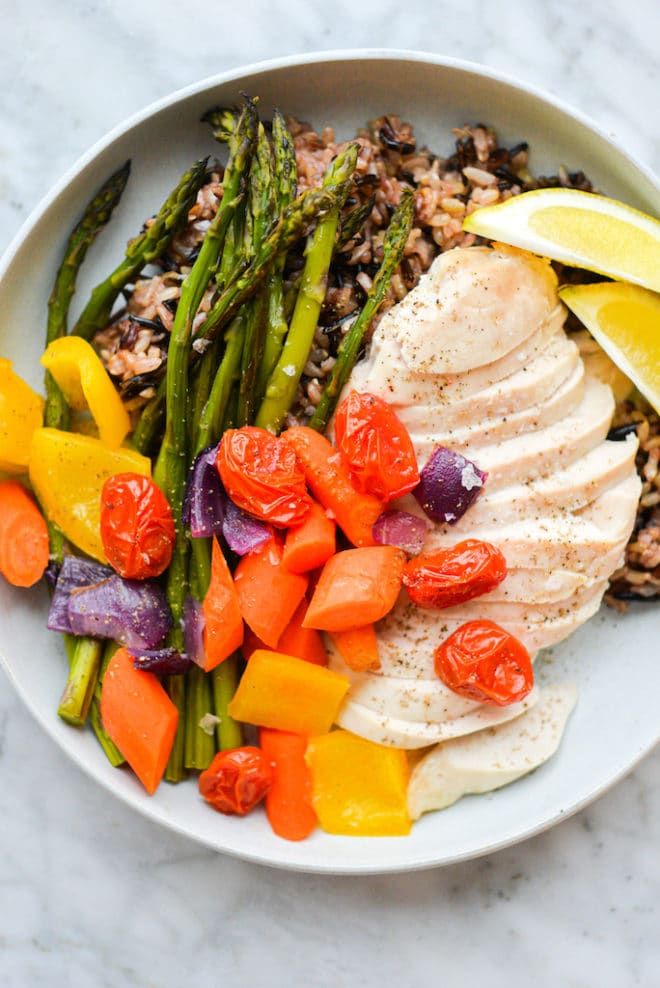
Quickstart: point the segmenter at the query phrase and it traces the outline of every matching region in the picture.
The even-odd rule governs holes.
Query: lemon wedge
[[[527,192],[492,206],[478,209],[466,218],[462,227],[468,232],[516,246],[572,266],[580,267],[660,292],[660,221],[618,201],[594,194],[571,189],[551,188]]]
[[[623,373],[631,380],[656,410],[660,413],[660,295],[636,286],[614,282],[579,286],[564,286],[559,292],[561,299],[580,320]]]

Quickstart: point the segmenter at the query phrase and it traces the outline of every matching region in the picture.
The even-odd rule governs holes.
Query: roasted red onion
[[[116,574],[92,586],[76,590],[71,593],[68,604],[68,616],[71,632],[76,635],[113,639],[123,645],[145,649],[154,649],[162,643],[171,627],[172,619],[164,592],[156,582],[148,581],[124,580]]]
[[[441,446],[437,446],[420,474],[420,484],[411,492],[426,514],[434,521],[454,525],[462,516],[479,495],[487,476],[477,465],[460,454]]]
[[[228,498],[222,528],[223,535],[230,549],[235,553],[242,556],[262,545],[272,537],[273,533],[272,527],[260,520],[255,518],[240,508]]]
[[[182,524],[189,529],[193,537],[210,537],[222,530],[227,498],[216,467],[217,445],[207,447],[196,457],[188,476],[182,506]]]
[[[375,542],[382,545],[392,545],[400,548],[412,555],[416,555],[421,552],[430,524],[426,519],[408,512],[397,510],[387,510],[380,515],[373,526],[373,537]]]
[[[113,570],[95,561],[71,555],[66,555],[59,570],[48,616],[47,627],[51,630],[72,633],[68,612],[68,604],[72,591],[86,587],[90,587],[106,580],[114,574]]]
[[[184,640],[186,653],[190,660],[203,667],[205,662],[205,655],[203,641],[203,631],[205,622],[201,604],[189,594],[184,601],[183,626]]]
[[[186,672],[191,665],[191,660],[185,655],[181,655],[176,648],[170,646],[158,649],[143,649],[135,646],[126,648],[133,659],[133,664],[136,669],[152,672],[161,675],[174,675]]]

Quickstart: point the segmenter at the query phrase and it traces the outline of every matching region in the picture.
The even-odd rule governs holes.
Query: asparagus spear
[[[305,227],[320,215],[332,209],[345,193],[340,184],[333,188],[308,190],[299,197],[287,208],[275,227],[264,241],[250,264],[231,279],[209,312],[198,334],[198,339],[214,339],[217,334],[232,318],[242,303],[254,293],[263,281],[279,253],[287,250],[298,239]]]
[[[209,123],[213,130],[213,135],[216,140],[221,143],[228,143],[231,139],[237,128],[237,124],[241,113],[235,108],[230,108],[216,107],[205,112],[201,119],[202,122]],[[248,101],[254,104],[253,101]]]
[[[232,143],[232,155],[224,178],[222,201],[205,237],[194,265],[183,283],[169,342],[165,392],[166,416],[165,434],[157,465],[157,476],[161,479],[175,518],[176,541],[167,579],[167,595],[174,622],[169,640],[179,651],[183,651],[182,617],[188,582],[188,565],[189,543],[181,521],[181,508],[190,456],[187,422],[188,380],[193,321],[223,245],[226,233],[240,199],[239,189],[253,150],[256,128],[256,115],[252,103],[247,103]],[[169,681],[172,697],[179,708],[180,716],[176,739],[166,777],[172,782],[180,778],[185,760],[185,706],[197,707],[201,695],[199,684],[192,680],[185,685],[175,682],[173,676]],[[188,704],[185,699],[186,691],[189,696]]]
[[[264,349],[257,375],[256,390],[259,400],[263,397],[267,381],[279,357],[288,327],[284,303],[283,273],[287,254],[281,253],[276,260],[267,278],[266,289],[268,304]],[[295,197],[297,185],[297,170],[294,145],[282,114],[275,110],[272,126],[275,180],[275,194],[278,213],[281,214]]]
[[[401,259],[412,225],[414,206],[414,199],[412,191],[404,191],[400,202],[393,215],[385,236],[383,247],[384,254],[382,262],[373,282],[364,306],[341,344],[336,363],[326,384],[320,401],[309,423],[311,427],[323,432],[332,414],[339,395],[354,365],[365,333],[388,291],[392,276]]]
[[[257,373],[263,353],[266,325],[265,321],[267,296],[262,288],[248,303],[241,365],[241,374],[237,410],[237,422],[238,426],[252,424],[255,410],[255,393]],[[269,228],[276,219],[276,207],[273,183],[273,163],[271,150],[262,124],[260,124],[256,153],[251,166],[249,201],[251,221],[251,253],[256,253]]]
[[[81,638],[76,641],[67,682],[58,707],[58,715],[68,723],[81,727],[86,721],[97,680],[103,648],[102,641],[90,638]]]
[[[50,343],[67,333],[68,315],[78,273],[89,248],[109,220],[122,195],[130,173],[130,163],[128,160],[106,180],[87,205],[81,219],[72,230],[67,241],[63,260],[58,270],[48,302],[46,342]],[[69,672],[57,712],[67,722],[77,726],[83,725],[87,718],[97,681],[102,649],[98,641],[87,638],[75,639],[71,636],[64,635],[65,645],[69,659]],[[46,401],[44,415],[44,425],[61,429],[68,429],[70,418],[69,409],[63,394],[50,373],[46,372],[45,379]],[[61,562],[66,539],[57,525],[47,519],[51,558]]]
[[[336,251],[339,253],[356,237],[368,218],[373,208],[375,201],[375,196],[372,196],[369,200],[355,207],[345,218],[342,223],[337,240]]]
[[[182,177],[176,187],[165,202],[151,224],[127,246],[124,259],[114,272],[94,289],[88,302],[72,332],[88,340],[107,324],[115,301],[121,290],[148,264],[159,258],[185,223],[189,212],[195,202],[198,191],[204,181],[208,159],[204,158],[195,163]]]
[[[323,188],[340,188],[341,192],[332,210],[318,222],[307,248],[307,255],[301,284],[289,331],[277,363],[268,380],[265,395],[256,418],[256,425],[277,433],[291,405],[311,347],[322,303],[325,297],[328,272],[334,248],[340,210],[348,194],[351,178],[356,166],[359,146],[352,143],[333,160],[324,177]]]
[[[88,204],[81,219],[71,232],[67,241],[63,260],[58,270],[48,304],[48,315],[46,340],[48,344],[67,333],[67,323],[70,304],[74,293],[77,276],[88,249],[108,222],[124,191],[130,172],[130,161],[127,161],[106,180]],[[63,394],[48,370],[45,375],[46,402],[44,424],[50,427],[67,429],[69,422],[69,410]]]

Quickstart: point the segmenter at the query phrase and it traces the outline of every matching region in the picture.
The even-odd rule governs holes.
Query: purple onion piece
[[[210,537],[221,531],[225,514],[225,506],[227,498],[216,467],[217,445],[206,448],[196,457],[187,479],[182,506],[182,521],[184,526],[190,529],[192,537]]]
[[[262,545],[272,537],[273,532],[271,526],[255,518],[244,511],[228,498],[226,504],[226,508],[222,531],[229,548],[238,555],[242,556]]]
[[[125,646],[152,649],[158,647],[163,641],[172,625],[172,618],[164,592],[158,584],[150,581],[124,580],[116,574],[93,586],[72,591],[68,604],[68,617],[72,634],[112,639]]]
[[[50,606],[47,627],[51,630],[72,633],[68,612],[68,603],[72,592],[81,588],[90,587],[99,583],[114,575],[113,570],[97,562],[72,555],[66,555],[60,568]]]
[[[427,533],[431,525],[426,519],[408,512],[397,510],[389,510],[382,513],[377,519],[372,529],[374,541],[382,545],[390,545],[398,547],[412,555],[418,555],[422,550]]]
[[[190,658],[180,653],[172,646],[158,649],[145,649],[138,647],[128,647],[127,649],[133,660],[133,666],[137,669],[163,675],[174,675],[186,672],[192,664]]]
[[[447,524],[455,524],[475,501],[484,485],[487,475],[474,463],[456,452],[438,445],[420,474],[420,482],[412,493],[426,514],[434,521]]]
[[[203,668],[205,663],[205,654],[203,640],[203,632],[205,621],[201,603],[189,594],[184,601],[183,624],[184,643],[187,656],[198,665]]]

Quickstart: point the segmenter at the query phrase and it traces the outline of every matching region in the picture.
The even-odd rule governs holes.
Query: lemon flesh
[[[502,203],[476,210],[465,219],[463,227],[466,231],[516,246],[572,266],[580,267],[660,292],[660,221],[620,202],[598,195],[571,189],[540,189],[514,196]]]
[[[634,285],[615,283],[599,284],[563,287],[559,293],[562,300],[581,321],[620,369],[636,386],[656,410],[660,413],[660,295]]]

